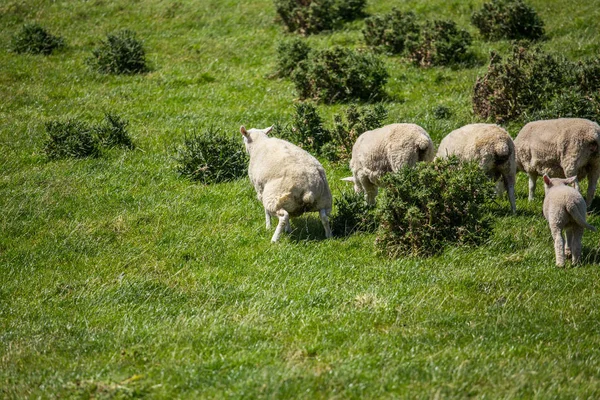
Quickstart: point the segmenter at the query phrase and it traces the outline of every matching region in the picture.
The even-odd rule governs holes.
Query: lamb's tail
[[[508,141],[500,140],[494,143],[494,163],[497,165],[503,164],[508,161],[511,151]]]
[[[316,199],[316,198],[315,194],[311,191],[306,191],[303,195],[302,200],[305,205],[311,205],[315,203]]]
[[[586,222],[585,211],[581,210],[578,206],[573,209],[568,211],[577,224],[582,227],[586,228],[590,230],[594,231],[598,230],[595,227],[591,225]]]
[[[416,141],[418,152],[418,161],[430,161],[433,157],[433,150],[431,141],[422,134]]]

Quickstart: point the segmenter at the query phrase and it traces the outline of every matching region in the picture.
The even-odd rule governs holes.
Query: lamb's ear
[[[577,176],[573,176],[564,180],[564,184],[567,185],[575,183],[577,180]]]
[[[543,177],[543,180],[546,185],[550,187],[552,186],[552,183],[549,177],[545,174]]]
[[[354,184],[355,180],[353,176],[349,177],[346,177],[341,179],[342,181],[353,182]]]
[[[271,126],[267,128],[264,131],[264,133],[268,135],[273,129],[274,126]]]
[[[248,133],[245,127],[242,125],[240,128],[240,132],[243,136],[247,136],[248,134]]]

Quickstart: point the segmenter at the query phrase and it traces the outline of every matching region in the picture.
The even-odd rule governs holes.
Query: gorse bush
[[[394,54],[403,54],[407,43],[414,42],[418,40],[421,28],[417,21],[414,12],[404,12],[394,9],[389,14],[375,15],[365,19],[365,27],[362,32],[367,45]]]
[[[311,50],[310,46],[303,40],[297,37],[294,37],[289,39],[281,41],[278,45],[277,50],[277,70],[275,75],[280,77],[289,76],[296,68],[300,62],[307,59]]]
[[[459,161],[455,156],[447,159],[437,159],[431,163],[419,163],[413,167],[406,167],[397,172],[385,175],[380,182],[382,190],[378,198],[377,213],[379,224],[376,241],[376,246],[381,253],[391,257],[397,257],[402,255],[421,256],[430,256],[442,251],[445,246],[459,244],[478,244],[488,238],[492,230],[489,208],[495,196],[494,185],[477,164]]]
[[[123,30],[107,36],[106,40],[102,41],[99,47],[95,48],[92,52],[92,56],[87,59],[87,63],[98,72],[108,74],[129,74],[144,73],[149,70],[146,60],[145,50],[141,41],[137,39],[135,32],[128,30]]]
[[[45,124],[47,138],[44,144],[44,151],[49,159],[75,158],[96,157],[100,156],[100,149],[98,141],[94,131],[94,127],[84,122],[72,119],[64,121],[50,121]]]
[[[452,111],[449,107],[442,105],[438,105],[433,108],[433,115],[435,119],[447,119],[451,117],[452,115]]]
[[[334,198],[334,211],[330,218],[331,228],[334,235],[344,237],[359,232],[374,232],[377,228],[377,220],[375,214],[375,206],[367,204],[363,194],[356,193],[352,190],[345,190]]]
[[[426,67],[463,63],[471,60],[474,57],[467,51],[472,42],[471,36],[467,31],[458,29],[455,22],[448,20],[436,20],[425,24],[418,39],[407,43],[408,58],[418,65]]]
[[[14,35],[12,39],[11,48],[15,53],[25,53],[49,55],[55,50],[62,48],[65,46],[64,40],[60,37],[55,36],[49,33],[48,31],[38,24],[33,23],[23,25],[21,31]]]
[[[531,40],[537,40],[544,37],[544,24],[533,8],[526,4],[521,0],[493,0],[484,4],[482,9],[473,13],[470,21],[478,28],[481,35],[487,40],[509,39],[514,40],[526,39]]]
[[[322,146],[331,141],[331,134],[329,130],[324,127],[322,119],[319,114],[315,105],[307,102],[303,102],[295,105],[295,113],[293,118],[292,125],[287,131],[286,138],[296,144],[310,152],[320,154]]]
[[[225,137],[216,128],[209,128],[205,132],[185,138],[183,144],[176,149],[175,159],[177,163],[176,169],[179,174],[191,180],[207,184],[231,181],[247,175],[247,156],[243,145],[237,136]]]
[[[129,149],[133,149],[134,145],[130,136],[127,130],[128,121],[113,113],[105,113],[104,123],[95,128],[96,135],[100,143],[101,144],[106,147],[124,147]]]
[[[291,32],[295,32],[306,35],[331,30],[337,25],[344,21],[350,21],[364,16],[364,9],[366,6],[366,0],[275,0],[274,2],[278,18],[287,28]]]
[[[312,99],[328,103],[341,102],[354,99],[363,100],[377,99],[382,96],[384,87],[389,76],[382,60],[372,54],[359,52],[339,47],[311,52],[310,56],[304,61],[300,62],[292,74],[292,80],[301,99]]]
[[[358,137],[364,132],[375,129],[382,126],[383,122],[387,116],[387,111],[383,105],[378,104],[373,106],[358,107],[354,105],[348,107],[345,114],[345,121],[340,114],[334,116],[334,125],[332,131],[332,137],[337,146],[337,157],[344,159],[350,158],[352,152],[352,148]]]

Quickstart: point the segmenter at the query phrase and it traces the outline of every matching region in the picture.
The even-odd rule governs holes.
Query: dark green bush
[[[345,121],[340,114],[334,116],[334,126],[332,130],[332,136],[334,141],[337,146],[337,158],[345,159],[350,158],[352,152],[352,148],[358,136],[367,131],[375,129],[382,126],[383,122],[387,116],[387,111],[383,105],[378,104],[373,106],[358,107],[354,105],[350,105],[347,109],[345,115]]]
[[[484,4],[482,9],[473,13],[471,21],[479,30],[481,35],[487,40],[494,40],[505,39],[518,40],[522,39],[531,40],[537,40],[543,38],[544,34],[544,26],[543,22],[532,7],[526,4],[521,0],[493,0]]]
[[[127,131],[128,121],[113,113],[105,113],[104,124],[98,126],[95,129],[96,134],[100,143],[101,144],[106,147],[124,147],[129,149],[133,149],[134,145]]]
[[[225,137],[217,129],[211,128],[200,134],[186,137],[183,143],[176,151],[175,159],[178,164],[176,169],[179,174],[191,180],[207,184],[230,181],[243,177],[247,174],[247,156],[243,145],[237,136]]]
[[[421,33],[417,40],[407,42],[408,58],[418,65],[426,67],[437,65],[437,66],[468,62],[473,58],[472,54],[467,51],[472,42],[471,36],[467,31],[458,29],[456,23],[450,20],[434,20],[436,21],[426,23],[422,29]]]
[[[49,55],[55,50],[65,47],[65,44],[63,38],[52,35],[46,29],[35,23],[23,25],[21,31],[13,36],[11,46],[12,50],[17,53],[25,53]]]
[[[578,90],[574,89],[572,90],[566,90],[552,98],[549,102],[545,103],[543,107],[531,113],[527,114],[527,120],[533,121],[534,120],[564,118],[584,118],[596,121],[600,121],[600,93],[592,94],[585,94]]]
[[[311,50],[310,46],[303,40],[297,37],[295,37],[279,42],[277,49],[277,67],[276,76],[283,77],[291,75],[300,62],[307,59]]]
[[[443,105],[439,105],[433,108],[433,114],[434,118],[439,119],[447,119],[451,117],[452,115],[452,110],[448,107]]]
[[[364,16],[364,9],[366,6],[366,0],[275,0],[274,2],[278,18],[287,28],[291,32],[295,32],[306,35],[331,30],[341,22],[353,20]]]
[[[92,50],[92,55],[87,61],[91,68],[101,73],[110,74],[129,74],[144,73],[149,70],[146,60],[145,51],[142,42],[138,40],[135,32],[128,30],[122,30],[112,34],[108,34],[106,40],[102,41],[99,47]]]
[[[356,193],[352,190],[346,190],[341,192],[339,196],[334,197],[334,212],[331,216],[330,221],[333,235],[343,237],[359,232],[374,232],[377,228],[377,221],[375,213],[375,207],[367,204],[363,194]]]
[[[431,163],[419,163],[414,167],[407,167],[383,177],[381,181],[382,191],[378,198],[377,211],[379,226],[376,241],[376,245],[380,252],[392,258],[402,255],[427,256],[441,252],[446,245],[478,244],[488,238],[492,230],[490,212],[490,206],[495,196],[494,185],[477,164],[461,162],[455,156],[448,159],[438,159]]]
[[[353,99],[367,100],[379,98],[383,93],[383,88],[389,76],[382,61],[372,54],[358,52],[345,48],[336,47],[312,52],[308,59],[299,63],[292,76],[297,91],[301,99],[312,99],[328,103],[341,102]]]
[[[98,141],[94,131],[94,127],[86,123],[72,119],[65,121],[50,121],[45,124],[47,136],[44,146],[44,151],[49,159],[75,158],[96,157],[100,155],[100,150]]]
[[[321,154],[322,147],[331,141],[331,134],[329,130],[324,127],[322,119],[319,114],[315,105],[307,102],[303,102],[295,105],[295,112],[291,126],[283,131],[282,136],[286,139],[312,153]]]
[[[404,12],[394,9],[390,13],[381,15],[375,15],[365,19],[365,27],[363,33],[366,44],[374,48],[380,49],[393,54],[403,54],[407,43],[417,41],[420,34],[420,27],[413,12]]]

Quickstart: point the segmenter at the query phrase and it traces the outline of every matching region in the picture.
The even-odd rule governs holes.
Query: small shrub
[[[329,103],[345,101],[352,99],[366,100],[381,97],[384,86],[389,76],[382,61],[372,54],[356,52],[347,48],[336,47],[312,52],[308,59],[299,63],[292,76],[297,91],[301,99],[313,99]]]
[[[176,151],[175,159],[178,164],[176,169],[179,174],[191,180],[207,184],[230,181],[245,176],[247,172],[247,156],[240,139],[234,136],[229,138],[222,136],[218,130],[212,128],[201,134],[185,138],[183,143]]]
[[[409,57],[415,64],[426,67],[437,65],[445,65],[461,63],[469,61],[473,56],[467,51],[472,42],[471,36],[467,31],[458,29],[455,22],[448,20],[436,20],[425,24],[418,39],[407,43]]]
[[[295,105],[295,112],[291,126],[291,128],[286,129],[283,134],[284,138],[296,144],[310,152],[320,154],[323,146],[331,141],[331,134],[329,130],[325,128],[322,119],[318,113],[316,106],[313,103],[303,102]]]
[[[374,232],[377,228],[377,220],[375,214],[375,207],[367,204],[363,194],[356,193],[352,190],[347,190],[342,192],[334,198],[335,206],[335,210],[330,219],[331,227],[334,235],[344,237],[359,232]]]
[[[567,90],[557,95],[548,102],[541,108],[528,115],[528,120],[557,119],[555,118],[584,118],[596,121],[600,121],[600,93],[595,94],[585,94],[580,91],[576,90]]]
[[[104,147],[124,147],[129,149],[133,149],[134,145],[127,131],[128,121],[112,113],[106,113],[105,115],[104,124],[96,127],[95,131],[99,141]]]
[[[383,105],[379,104],[360,108],[352,104],[346,111],[345,122],[341,115],[334,115],[334,127],[332,131],[332,137],[337,145],[338,151],[337,158],[345,159],[350,158],[352,152],[352,148],[358,136],[367,131],[380,127],[387,116],[387,111]]]
[[[45,29],[37,24],[34,23],[30,24],[25,24],[20,32],[14,35],[12,39],[12,50],[17,53],[25,53],[49,55],[55,50],[65,47],[65,44],[63,38],[52,35]]]
[[[364,9],[366,6],[366,0],[275,0],[274,2],[278,18],[287,28],[291,32],[296,32],[305,35],[312,34],[333,29],[339,22],[353,20],[364,16]]]
[[[575,75],[576,83],[583,93],[596,93],[600,92],[600,57],[585,62],[583,61],[578,62],[575,68]]]
[[[282,77],[291,75],[300,62],[307,59],[311,50],[309,45],[302,39],[296,37],[280,42],[277,48],[277,67],[276,76]]]
[[[66,121],[50,121],[45,124],[47,136],[44,146],[44,151],[49,159],[75,158],[96,157],[100,155],[100,150],[98,141],[94,133],[94,128],[86,123],[71,119]]]
[[[380,224],[376,240],[376,246],[382,253],[395,258],[400,255],[427,256],[440,252],[448,244],[479,244],[489,236],[492,230],[489,206],[494,198],[494,185],[476,163],[465,163],[452,156],[448,159],[438,159],[431,163],[421,163],[384,176],[381,181],[382,191],[378,198],[377,213]]]
[[[484,4],[482,9],[473,13],[471,19],[472,24],[476,26],[479,30],[481,35],[487,40],[496,40],[503,39],[518,40],[522,39],[535,40],[543,38],[544,34],[544,24],[533,8],[526,4],[521,0],[493,0]]]
[[[433,108],[433,115],[435,119],[447,119],[451,117],[452,115],[452,110],[448,107],[443,105],[439,105]]]
[[[365,19],[365,27],[362,31],[367,45],[394,54],[403,54],[407,43],[417,41],[420,33],[420,27],[413,12],[403,12],[393,8],[391,13],[380,15],[376,15]]]
[[[98,72],[108,74],[129,74],[144,73],[149,70],[146,60],[145,51],[142,42],[138,40],[135,32],[128,30],[122,30],[113,34],[108,34],[106,40],[101,42],[100,46],[96,48],[92,51],[92,55],[87,61],[90,66]]]

